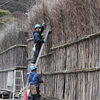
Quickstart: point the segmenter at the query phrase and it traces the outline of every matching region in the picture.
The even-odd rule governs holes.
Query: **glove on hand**
[[[44,41],[43,39],[44,43],[46,42],[45,38]]]
[[[42,26],[46,25],[44,24],[46,23],[42,23]]]

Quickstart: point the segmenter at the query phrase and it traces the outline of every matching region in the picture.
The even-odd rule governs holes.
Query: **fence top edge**
[[[27,45],[23,44],[16,44],[12,46],[11,46],[4,50],[0,52],[0,55],[14,48],[19,47],[27,47]]]

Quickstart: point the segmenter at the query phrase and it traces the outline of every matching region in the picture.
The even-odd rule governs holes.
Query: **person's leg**
[[[37,89],[37,94],[35,96],[35,100],[40,100],[40,92],[39,87],[35,88]]]
[[[29,100],[35,100],[35,95],[32,95],[31,93],[31,99]]]
[[[34,53],[33,60],[32,58],[32,63],[35,64],[37,57],[38,53],[37,55],[38,51],[36,50]]]
[[[33,100],[33,95],[31,93],[31,99],[29,100]]]
[[[34,65],[36,61],[41,47],[42,46],[37,44],[35,47],[36,48],[34,54],[32,62]]]
[[[40,96],[39,98],[36,94],[35,96],[35,100],[40,100]]]

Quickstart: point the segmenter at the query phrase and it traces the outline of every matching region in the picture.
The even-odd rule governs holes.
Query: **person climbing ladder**
[[[44,27],[45,23],[43,23],[42,26],[40,24],[36,24],[34,28],[36,30],[33,32],[34,42],[35,49],[32,61],[32,64],[35,64],[36,61],[40,50],[43,42],[44,44],[46,41],[47,40],[43,39],[41,35],[44,30]]]

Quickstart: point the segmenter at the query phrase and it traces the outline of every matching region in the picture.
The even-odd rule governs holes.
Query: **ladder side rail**
[[[24,93],[24,81],[23,77],[24,79],[23,74],[23,70],[21,70],[22,81],[23,87],[22,85],[22,90]],[[19,100],[19,97],[18,98]]]
[[[12,100],[14,100],[14,96],[15,88],[15,80],[16,74],[16,70],[14,70],[14,78],[13,89],[13,96]]]
[[[23,69],[21,72],[22,80],[22,81],[23,87],[22,85],[22,90],[24,90],[24,84],[23,73]]]

